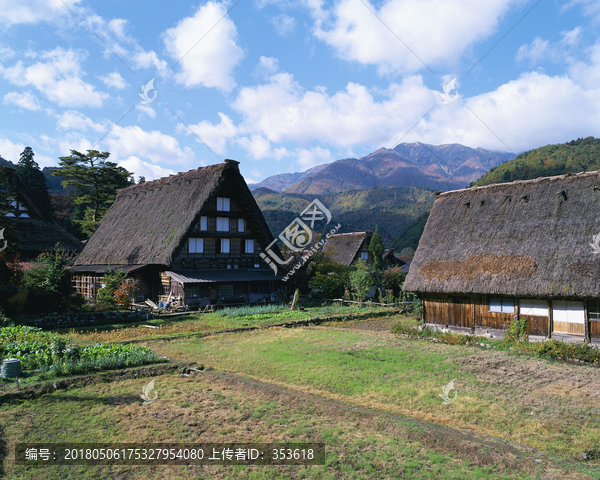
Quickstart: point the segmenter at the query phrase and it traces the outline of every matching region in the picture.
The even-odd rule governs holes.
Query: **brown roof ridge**
[[[574,173],[568,172],[562,175],[538,177],[533,179],[523,180],[515,180],[511,182],[496,183],[488,184],[490,185],[467,187],[462,189],[452,190],[444,192],[440,192],[437,196],[444,196],[450,194],[469,191],[477,191],[485,189],[489,189],[502,186],[522,184],[535,184],[557,179],[573,177],[591,176],[595,175],[600,176],[600,170],[596,170],[588,172],[586,171]]]
[[[161,187],[165,185],[169,185],[174,182],[181,181],[190,181],[194,178],[185,178],[191,174],[196,173],[200,173],[200,171],[207,169],[211,169],[216,167],[221,168],[225,168],[230,162],[225,163],[205,166],[183,172],[172,174],[167,177],[162,177],[157,179],[144,182],[144,183],[133,185],[117,190],[117,196],[123,193],[128,194],[133,192],[138,193],[144,190],[144,189]]]

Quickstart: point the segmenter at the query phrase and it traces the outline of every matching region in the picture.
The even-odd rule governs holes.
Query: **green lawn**
[[[420,340],[409,340],[393,336],[321,327],[288,329],[273,329],[237,334],[227,334],[199,339],[184,339],[168,342],[150,342],[149,346],[164,355],[211,365],[216,369],[240,374],[333,398],[478,432],[519,442],[564,458],[572,458],[586,450],[600,447],[600,380],[597,368],[573,366],[481,348],[438,344]],[[448,405],[442,405],[442,387],[455,378],[457,400]]]

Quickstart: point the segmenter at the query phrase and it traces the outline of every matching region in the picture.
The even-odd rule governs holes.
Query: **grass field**
[[[158,401],[141,406],[142,387],[150,380],[141,378],[88,385],[0,406],[3,433],[10,453],[16,442],[290,442],[307,441],[327,443],[327,465],[286,467],[138,467],[56,467],[34,470],[15,465],[8,456],[4,463],[6,476],[11,479],[48,478],[316,478],[418,478],[445,479],[530,478],[559,479],[600,478],[600,466],[581,461],[581,452],[600,447],[600,376],[595,368],[557,363],[493,350],[405,339],[388,333],[392,318],[370,322],[348,322],[326,327],[274,328],[201,337],[149,340],[148,346],[159,353],[184,362],[196,362],[214,367],[216,371],[184,377],[163,374],[154,380]],[[442,387],[455,378],[456,398],[450,405],[442,405]]]

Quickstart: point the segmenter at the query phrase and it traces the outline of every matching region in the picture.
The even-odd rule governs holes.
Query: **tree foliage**
[[[326,254],[320,253],[314,255],[309,266],[308,271],[309,280],[308,283],[313,293],[324,298],[340,298],[349,284],[349,275],[353,268],[335,262]]]
[[[485,185],[497,183],[531,179],[548,176],[562,175],[569,172],[573,173],[600,170],[600,139],[592,137],[576,139],[563,144],[548,145],[521,154],[514,159],[504,163],[492,169],[471,185]]]
[[[98,290],[96,300],[100,305],[109,306],[115,304],[115,294],[127,276],[120,268],[110,272],[106,272],[104,276],[104,287]]]
[[[15,172],[20,181],[27,189],[38,205],[47,212],[50,213],[50,200],[48,188],[45,175],[43,174],[34,158],[35,154],[30,147],[26,147],[20,155],[20,158],[15,168]]]
[[[87,150],[87,154],[83,154],[71,149],[71,155],[66,157],[60,157],[59,168],[53,171],[52,176],[62,176],[66,178],[62,183],[63,187],[73,187],[75,191],[75,204],[85,209],[78,222],[83,232],[89,235],[96,229],[101,219],[115,199],[117,189],[126,187],[130,182],[129,178],[132,174],[122,167],[113,162],[108,161],[109,152],[100,152],[96,150]]]
[[[373,284],[374,280],[370,269],[364,260],[358,260],[355,264],[355,269],[350,273],[349,277],[354,297],[358,301],[362,301],[366,299],[369,289]]]
[[[65,267],[72,263],[73,256],[65,251],[57,244],[53,251],[41,253],[30,268],[23,273],[23,286],[27,294],[27,303],[26,310],[39,312],[65,309],[72,305],[81,304],[80,300],[73,292],[70,273]]]
[[[373,268],[375,271],[379,271],[383,270],[382,256],[384,252],[384,248],[380,233],[377,224],[369,245],[369,250],[372,254],[374,258]]]

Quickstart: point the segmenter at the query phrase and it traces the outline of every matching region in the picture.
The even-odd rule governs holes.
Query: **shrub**
[[[504,335],[504,341],[507,343],[527,343],[529,340],[529,328],[528,319],[524,317],[517,320],[513,320],[510,324]]]
[[[137,290],[138,286],[138,281],[134,281],[130,283],[122,283],[118,286],[113,295],[113,300],[116,304],[125,308],[129,308],[131,305],[133,296]]]
[[[407,275],[402,271],[401,267],[393,267],[386,270],[382,273],[382,286],[387,290],[392,290],[395,297],[398,297],[401,293],[403,284]]]
[[[372,275],[364,260],[358,260],[354,271],[350,273],[350,281],[356,301],[362,301],[366,299],[368,291],[373,282]]]
[[[98,304],[104,306],[115,305],[114,296],[116,291],[127,276],[120,268],[111,272],[106,272],[104,276],[104,286],[98,290],[96,299]]]

